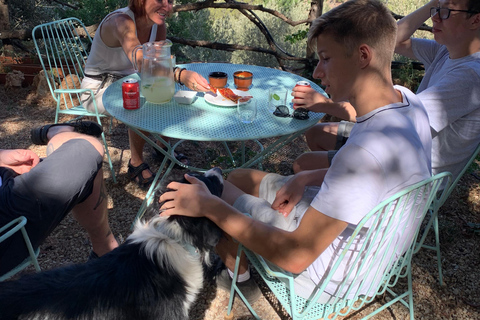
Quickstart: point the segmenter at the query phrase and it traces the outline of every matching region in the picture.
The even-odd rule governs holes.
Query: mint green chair
[[[92,39],[83,23],[78,18],[67,18],[43,24],[36,26],[32,31],[32,35],[38,56],[42,65],[45,76],[52,96],[56,103],[55,123],[58,123],[59,115],[61,114],[78,116],[76,119],[81,118],[86,116],[95,118],[98,123],[102,125],[101,118],[109,116],[98,113],[96,102],[94,98],[95,113],[89,112],[82,106],[80,98],[82,93],[87,92],[94,96],[92,89],[81,89],[80,84],[85,75],[84,69],[90,48],[92,44]],[[114,183],[116,182],[116,177],[104,133],[102,133],[102,137],[109,165]],[[110,129],[113,121],[110,117]],[[66,109],[61,109],[62,105]]]
[[[280,272],[272,269],[264,259],[241,245],[238,249],[234,279],[238,276],[240,257],[244,252],[250,262],[288,313],[294,319],[327,319],[331,320],[359,309],[371,302],[378,296],[387,292],[393,298],[363,319],[369,318],[395,303],[400,302],[410,310],[410,319],[414,320],[411,265],[411,261],[421,224],[442,182],[450,177],[451,173],[442,173],[407,188],[379,204],[363,218],[347,241],[337,260],[333,262],[331,268],[322,281],[315,289],[308,299],[304,299],[296,294],[294,288],[294,274],[286,271]],[[345,292],[345,296],[352,297],[348,300],[341,297],[334,297],[330,304],[317,303],[318,299],[324,290],[342,261],[347,255],[350,246],[357,246],[356,250],[360,251],[373,258],[379,264],[372,265],[358,255],[344,271],[345,276],[339,285],[339,292]],[[233,298],[236,292],[255,317],[260,319],[252,307],[245,298],[236,284],[233,280],[227,314],[228,318],[232,317]],[[356,289],[350,285],[347,279],[366,272],[372,268],[376,269],[373,274],[378,281],[363,281],[364,277],[353,280],[359,285]],[[404,292],[396,293],[393,290],[399,279],[407,276],[408,285]],[[395,237],[388,236],[387,234],[396,234],[404,237],[405,241],[395,241]],[[365,239],[360,245],[355,243],[357,236],[361,236]],[[401,218],[406,223],[399,223]],[[383,251],[378,244],[382,244]],[[374,287],[375,282],[380,283]]]
[[[38,248],[35,252],[32,246],[28,235],[24,226],[27,222],[27,219],[22,216],[13,220],[9,223],[1,228],[0,229],[0,242],[3,242],[17,232],[21,232],[26,246],[30,255],[21,263],[16,267],[0,277],[0,281],[3,281],[13,276],[27,267],[33,264],[37,272],[41,271],[40,267],[38,263],[37,259],[39,252]]]
[[[433,202],[429,210],[429,220],[419,241],[415,249],[414,253],[416,253],[422,248],[430,249],[435,251],[437,256],[437,261],[439,276],[439,281],[440,285],[443,285],[443,279],[441,257],[440,244],[439,237],[438,214],[439,209],[445,202],[452,192],[456,186],[458,182],[471,165],[475,159],[480,153],[480,144],[479,144],[471,157],[457,177],[452,183],[446,183],[443,190]],[[424,244],[425,239],[430,229],[433,229],[435,236],[435,245],[428,245]]]

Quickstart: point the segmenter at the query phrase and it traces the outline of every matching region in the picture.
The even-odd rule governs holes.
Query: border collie
[[[146,223],[140,221],[124,244],[98,259],[82,264],[73,265],[30,275],[26,275],[15,281],[0,282],[0,319],[61,320],[66,319],[85,320],[89,319],[108,320],[188,319],[188,312],[199,291],[203,288],[205,269],[210,263],[208,257],[222,236],[222,231],[212,222],[205,218],[192,218],[181,216],[165,218],[158,215]],[[193,174],[203,181],[214,195],[220,196],[223,190],[223,181],[220,168],[208,170],[204,175]]]

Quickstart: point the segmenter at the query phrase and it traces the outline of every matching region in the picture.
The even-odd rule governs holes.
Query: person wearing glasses
[[[226,266],[217,277],[217,287],[229,290],[236,257],[236,244],[232,238],[279,267],[296,274],[295,286],[301,296],[308,298],[316,284],[322,282],[328,269],[335,261],[342,244],[362,218],[379,203],[408,186],[431,176],[431,136],[426,112],[421,102],[409,89],[392,85],[391,62],[394,51],[397,25],[389,10],[378,0],[350,0],[329,11],[313,22],[308,35],[308,45],[315,49],[320,59],[312,77],[321,79],[334,102],[350,101],[357,114],[357,122],[348,141],[336,156],[330,168],[287,176],[250,169],[237,169],[229,174],[221,199],[212,195],[201,181],[193,177],[185,176],[191,184],[170,183],[167,187],[172,190],[161,195],[163,216],[176,215],[205,216],[217,224],[229,237],[223,237],[216,249]],[[261,294],[250,277],[247,264],[244,260],[240,269],[238,285],[250,303]],[[339,290],[335,281],[331,281],[321,299],[326,304]],[[372,288],[379,283],[372,279],[382,262],[372,261],[372,267],[363,279],[372,283]],[[355,258],[358,252],[350,251],[344,263]],[[333,278],[344,277],[341,266]],[[374,292],[360,292],[369,296]],[[405,234],[411,235],[407,227]]]
[[[423,103],[427,111],[433,139],[432,156],[432,170],[434,174],[449,171],[456,178],[480,142],[480,0],[458,0],[454,1],[440,0],[433,0],[399,21],[395,52],[407,57],[420,60],[425,66],[425,75],[417,91],[417,96]],[[328,167],[327,155],[333,156],[348,138],[349,131],[339,130],[339,123],[318,124],[305,135],[312,151],[302,155],[295,161],[294,168],[295,172],[321,167]],[[434,40],[412,38],[413,34],[428,18],[432,19]]]

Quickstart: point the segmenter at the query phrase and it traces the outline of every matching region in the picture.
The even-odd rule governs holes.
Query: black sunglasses
[[[309,110],[305,108],[298,108],[293,111],[293,115],[290,115],[289,109],[287,106],[283,105],[278,105],[273,113],[273,115],[274,115],[278,117],[292,117],[299,120],[304,120],[309,119],[309,115],[308,114]]]
[[[436,15],[438,13],[439,18],[443,20],[449,19],[451,11],[452,12],[463,12],[471,14],[476,14],[480,12],[469,11],[467,10],[456,10],[447,8],[433,7],[430,10],[430,16],[432,17]]]

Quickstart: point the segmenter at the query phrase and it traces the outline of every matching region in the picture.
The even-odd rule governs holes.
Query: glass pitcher
[[[141,85],[140,90],[141,92],[148,102],[159,104],[169,102],[174,95],[175,89],[171,51],[172,42],[169,39],[164,41],[148,42],[142,45],[139,45],[135,47],[132,53],[132,60],[134,63],[134,68],[138,70],[137,66],[136,53],[139,49],[143,50],[143,57],[141,71]]]

